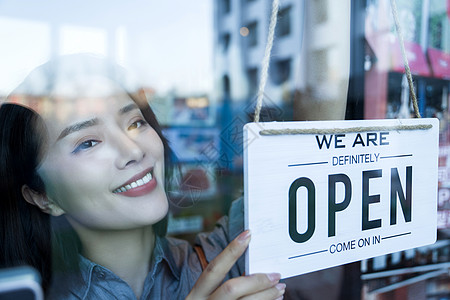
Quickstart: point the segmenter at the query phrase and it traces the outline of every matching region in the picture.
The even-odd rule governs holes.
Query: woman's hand
[[[203,272],[185,300],[209,299],[207,300],[230,299],[243,299],[247,300],[254,299],[281,299],[285,290],[285,283],[279,283],[281,275],[276,273],[268,274],[255,274],[248,276],[243,276],[231,279],[220,285],[228,272],[244,252],[250,241],[250,231],[244,231],[223,250],[207,267]]]

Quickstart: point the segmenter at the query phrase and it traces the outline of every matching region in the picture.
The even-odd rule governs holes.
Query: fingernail
[[[267,276],[271,282],[278,282],[281,278],[281,274],[277,273],[269,273],[271,274],[267,274]]]
[[[237,240],[240,242],[244,242],[247,241],[250,237],[251,233],[250,235],[250,230],[247,230],[243,232],[238,236]]]
[[[286,286],[286,284],[284,283],[278,283],[275,287],[280,291],[281,291],[285,290]]]

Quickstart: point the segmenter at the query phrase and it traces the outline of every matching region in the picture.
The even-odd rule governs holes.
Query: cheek
[[[42,178],[43,179],[48,197],[59,205],[63,210],[70,211],[75,208],[79,209],[80,205],[88,204],[84,201],[78,201],[82,198],[89,198],[88,196],[98,194],[102,185],[103,187],[102,181],[105,176],[105,171],[91,163],[71,163],[55,158],[56,159],[44,163],[38,171]]]
[[[145,142],[141,145],[146,148],[147,152],[155,164],[154,173],[157,179],[160,186],[164,191],[165,183],[165,167],[164,146],[162,141],[156,132],[151,128],[146,134],[144,139],[141,140]]]

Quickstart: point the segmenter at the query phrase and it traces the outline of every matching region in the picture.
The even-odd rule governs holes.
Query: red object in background
[[[431,66],[433,74],[433,76],[439,78],[450,79],[450,54],[441,51],[433,48],[428,48],[427,51]]]
[[[187,191],[191,190],[198,191],[203,191],[207,190],[210,186],[210,184],[207,176],[204,170],[202,169],[194,169],[187,171],[187,172],[183,177],[181,187],[180,187],[182,191]]]
[[[450,18],[450,0],[447,0],[447,13],[449,20]]]
[[[430,71],[426,60],[425,55],[422,50],[420,45],[416,43],[408,41],[404,41],[405,50],[407,57],[409,66],[412,74],[426,76],[430,75]],[[397,39],[395,39],[395,42],[391,43],[391,70],[398,72],[405,73],[405,68],[401,51],[400,45]]]

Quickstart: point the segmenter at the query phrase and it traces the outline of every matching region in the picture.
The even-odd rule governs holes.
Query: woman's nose
[[[130,165],[135,163],[139,163],[145,156],[145,152],[141,148],[138,143],[137,144],[133,137],[123,132],[121,132],[116,134],[115,141],[115,145],[117,149],[118,155],[116,161],[116,168],[123,169]]]

